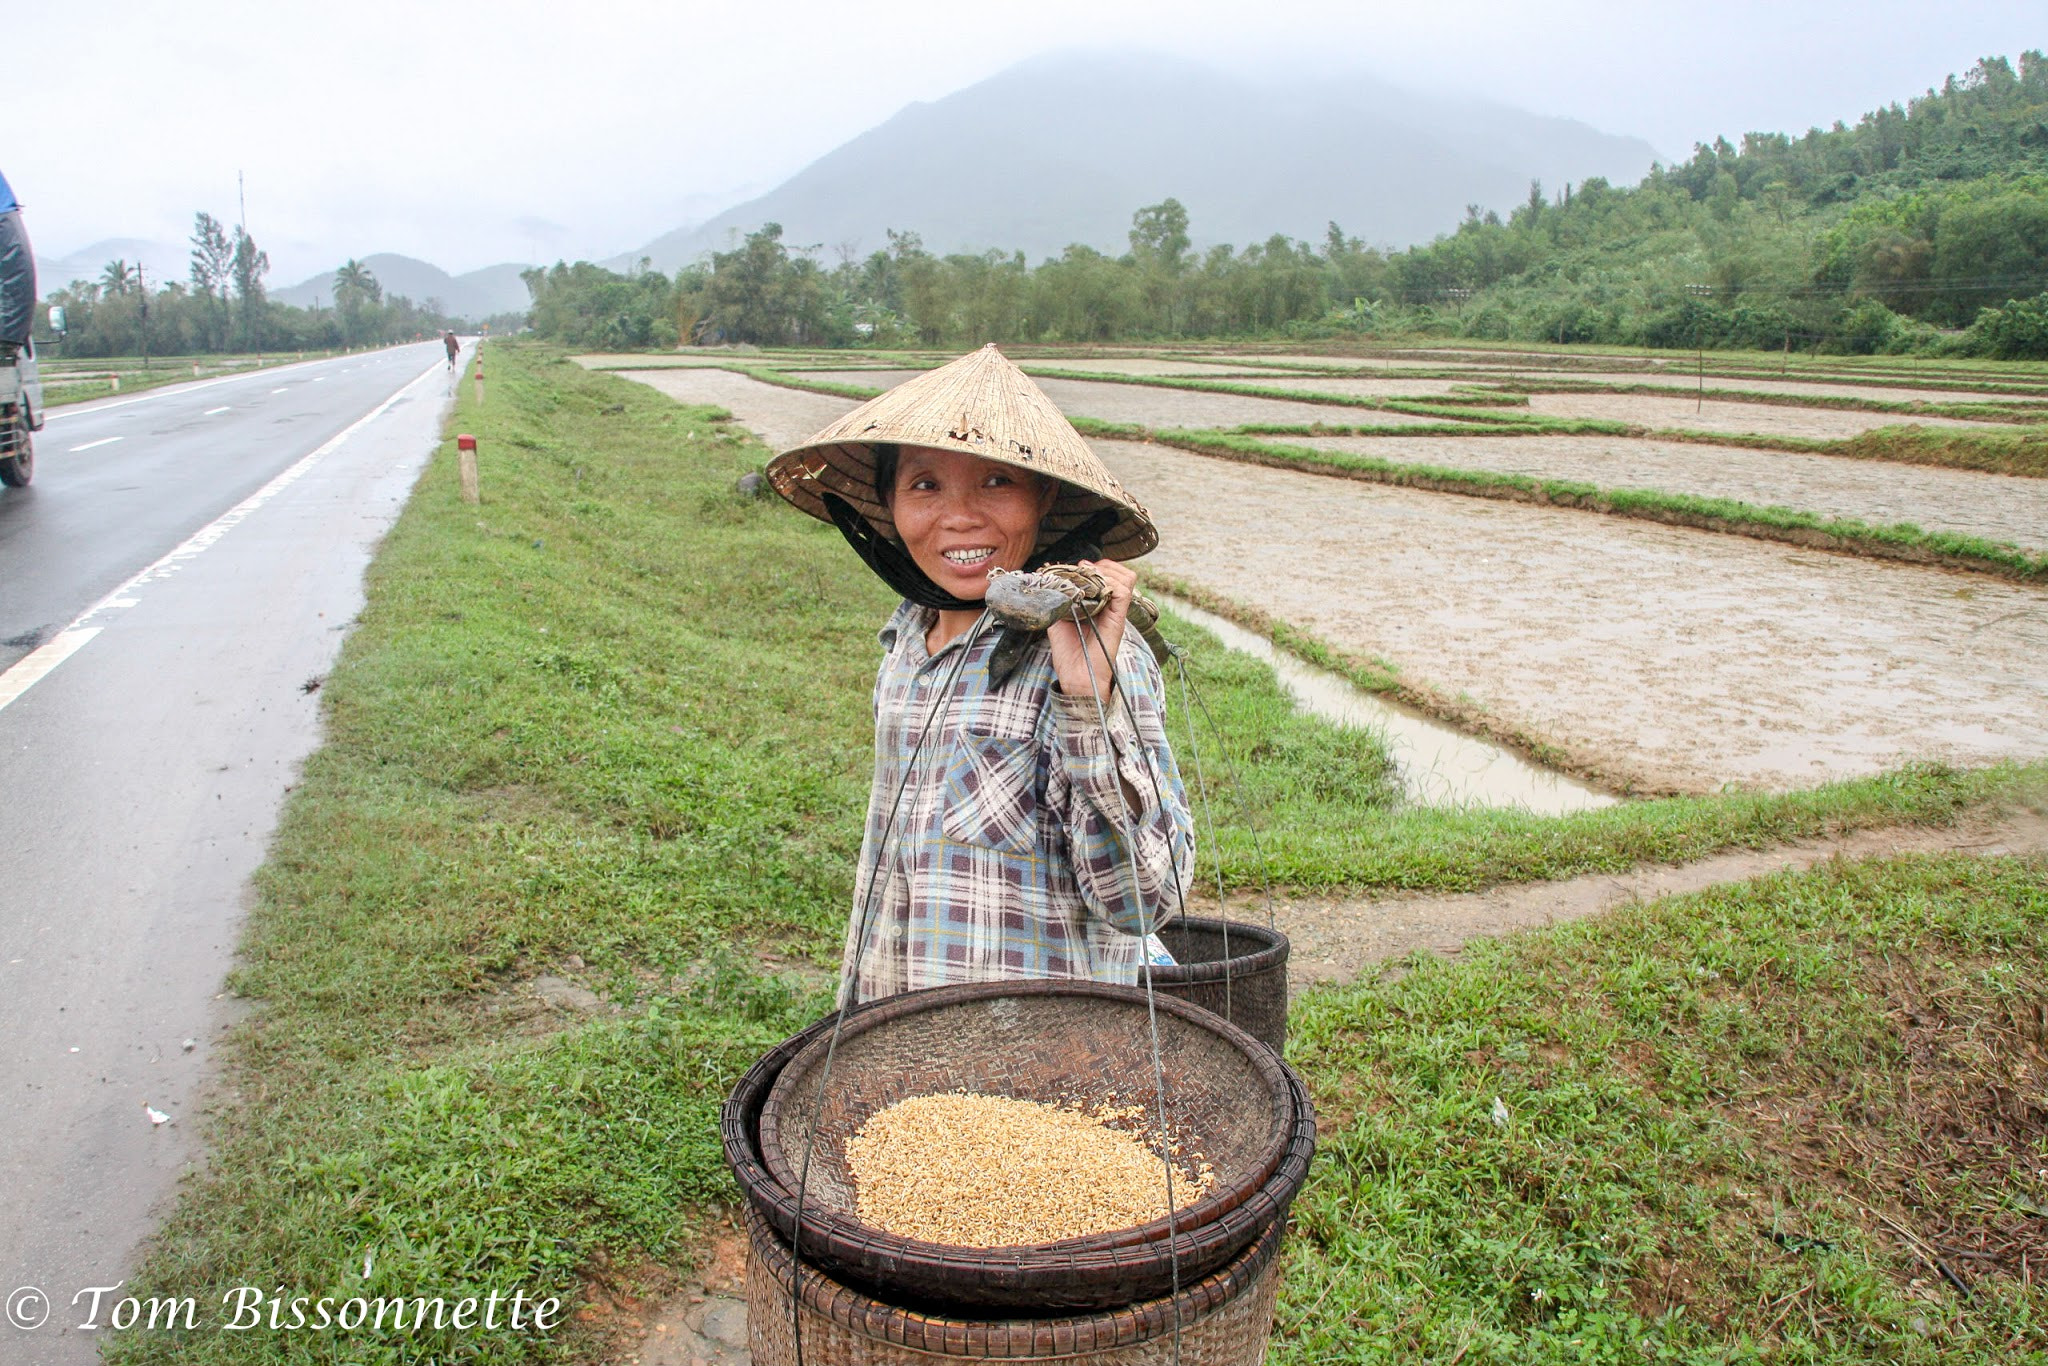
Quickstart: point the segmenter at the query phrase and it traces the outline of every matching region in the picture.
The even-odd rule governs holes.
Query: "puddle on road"
[[[1170,596],[1146,590],[1161,606],[1215,635],[1225,646],[1248,653],[1271,665],[1298,707],[1342,725],[1365,728],[1382,734],[1399,769],[1407,799],[1422,806],[1468,805],[1522,808],[1538,815],[1558,815],[1613,805],[1618,799],[1568,776],[1543,768],[1510,751],[1369,695],[1335,673],[1315,667],[1274,646],[1271,641],[1214,614]]]

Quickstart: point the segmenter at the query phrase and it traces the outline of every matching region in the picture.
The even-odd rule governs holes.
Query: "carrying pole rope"
[[[1172,650],[1182,694],[1182,710],[1192,767],[1215,872],[1220,922],[1222,926],[1222,960],[1224,964],[1224,987],[1225,1019],[1233,1018],[1231,963],[1229,936],[1229,910],[1220,844],[1220,829],[1216,820],[1202,765],[1192,709],[1189,704],[1189,684],[1184,652],[1175,646]]]
[[[1116,690],[1115,655],[1109,651],[1095,622],[1076,606],[1071,610],[1090,682],[1091,692],[1125,818],[1125,855],[1130,872],[1132,895],[1139,900],[1141,947],[1140,958],[1157,1105],[1160,1154],[1165,1176],[1168,1211],[1168,1246],[1171,1282],[1170,1301],[1173,1311],[1173,1366],[1181,1366],[1183,1327],[1179,1296],[1181,1288],[1176,1202],[1162,1054],[1158,1026],[1150,940],[1156,931],[1157,914],[1147,915],[1135,846],[1137,815],[1125,787],[1087,635],[1092,632],[1096,644],[1101,646],[1109,667],[1112,697]],[[1180,883],[1177,862],[1168,854],[1177,891]]]
[[[867,890],[840,992],[840,1001],[805,1130],[805,1142],[792,1229],[792,1337],[796,1366],[804,1366],[801,1320],[803,1263],[801,1257],[802,1219],[816,1139],[817,1128],[843,1026],[858,994],[860,964],[865,955],[890,844],[905,795],[934,724],[950,706],[954,688],[968,656],[990,618],[986,610],[967,631],[937,696],[928,708],[877,840]]]
[[[1261,887],[1269,930],[1278,930],[1272,886],[1271,866],[1264,849],[1242,777],[1223,740],[1223,732],[1199,691],[1192,690],[1192,700],[1217,743],[1225,768],[1225,777],[1237,800],[1239,814],[1252,841],[1254,856],[1259,868]],[[1190,696],[1190,683],[1184,658],[1176,656],[1176,663],[1185,701]]]

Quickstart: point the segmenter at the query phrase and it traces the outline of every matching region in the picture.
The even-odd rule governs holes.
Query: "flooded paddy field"
[[[1593,435],[1493,437],[1271,437],[1275,443],[1355,453],[1386,460],[1586,482],[1604,489],[1651,489],[1786,508],[1880,525],[1901,523],[2010,543],[2036,554],[2048,552],[2048,480],[1908,464],[1694,443]]]
[[[1703,403],[1681,396],[1570,393],[1529,395],[1529,410],[1542,416],[1592,418],[1631,423],[1647,427],[1835,439],[1851,437],[1876,428],[1910,422],[1926,426],[1999,428],[2010,424],[1974,423],[1944,418],[1871,411],[1738,402],[1707,398]]]
[[[1348,410],[1341,406],[1161,387],[1059,378],[1040,374],[1035,381],[1070,417],[1077,416],[1157,428],[1186,427],[1201,428],[1270,423],[1369,422],[1375,425],[1424,425],[1444,419],[1378,411]],[[792,370],[792,376],[856,382],[884,388],[915,376],[916,371],[892,371],[854,376],[843,373]],[[1241,380],[1286,388],[1285,381],[1261,377]]]
[[[1985,392],[1973,389],[1912,388],[1862,383],[1709,374],[1705,378],[1705,387],[1804,398],[1855,398],[1890,403],[1925,403],[2048,402],[2048,387],[2024,393]],[[1506,375],[1496,374],[1472,382],[1526,382],[1540,384],[1547,380],[1654,387],[1670,390],[1675,397],[1696,393],[1700,377],[1676,371],[1625,373],[1589,373],[1536,370],[1518,371]],[[1895,414],[1892,421],[1916,420]],[[2043,408],[2043,418],[2048,421],[2048,405]]]
[[[1730,784],[1784,791],[1926,759],[1968,764],[2048,756],[2048,588],[1592,514],[1381,486],[1211,458],[1150,444],[1102,441],[1096,449],[1158,519],[1161,547],[1141,563],[1302,628],[1344,651],[1389,660],[1417,687],[1483,710],[1496,729],[1541,737],[1607,785],[1641,791],[1709,791]],[[1618,438],[1452,436],[1310,440],[1386,458],[1585,480],[1605,487],[1645,487],[2008,540],[2039,552],[2048,540],[2048,481],[1831,457]],[[1144,386],[1044,379],[1045,390],[1072,415],[1193,428],[1262,421],[1380,421],[1393,415]],[[686,402],[720,404],[777,449],[799,441],[858,401],[792,390],[705,368],[630,375]],[[1710,401],[1756,431],[1756,416],[1883,425],[1888,415]],[[875,371],[860,381],[883,386],[914,372]],[[1693,427],[1690,402],[1650,397],[1628,401],[1682,407]],[[1355,369],[1352,358],[1315,358]]]
[[[1969,765],[2048,752],[2048,591],[1978,577],[1883,563],[1615,518],[1400,489],[1220,461],[1149,444],[1095,442],[1112,471],[1151,507],[1162,536],[1148,563],[1293,624],[1361,657],[1382,656],[1446,693],[1467,697],[1512,726],[1544,737],[1609,779],[1661,790],[1707,791],[1729,783],[1783,790],[1932,757]]]

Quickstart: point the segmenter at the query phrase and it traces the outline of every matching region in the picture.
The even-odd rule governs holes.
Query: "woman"
[[[1122,563],[1157,544],[1149,518],[1034,383],[990,346],[881,395],[773,461],[766,472],[775,489],[803,511],[838,525],[861,558],[905,598],[879,635],[884,654],[875,691],[877,757],[842,979],[861,1001],[926,987],[999,978],[1065,977],[1135,983],[1149,933],[1172,913],[1192,872],[1193,842],[1185,796],[1165,734],[1159,668],[1137,631],[1125,625],[1136,578]],[[1078,560],[1103,574],[1112,596],[1089,628],[1058,622],[1006,673],[989,667],[1000,633],[982,607],[990,570]]]

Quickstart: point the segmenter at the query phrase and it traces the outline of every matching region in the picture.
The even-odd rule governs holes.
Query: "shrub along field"
[[[257,1006],[230,1044],[205,1173],[191,1181],[130,1292],[210,1300],[253,1274],[317,1295],[560,1294],[573,1305],[671,1290],[736,1196],[717,1148],[716,1105],[751,1059],[825,1008],[850,894],[870,762],[873,634],[892,602],[830,529],[731,488],[764,451],[730,421],[536,347],[494,344],[488,405],[464,393],[451,427],[479,435],[485,503],[464,506],[446,441],[371,569],[367,607],[323,691],[328,735],[287,805],[231,986]],[[1455,964],[1420,958],[1298,1004],[1295,1055],[1314,1085],[1326,1137],[1298,1215],[1275,1349],[1279,1361],[2048,1361],[2032,1264],[2044,1209],[2039,1002],[2048,991],[2048,874],[2038,862],[1952,858],[1824,868],[1478,948]],[[1268,669],[1169,619],[1220,730],[1202,734],[1221,832],[1203,857],[1241,888],[1263,872],[1224,768],[1235,768],[1276,877],[1294,887],[1457,889],[1561,876],[1875,825],[1947,822],[1990,803],[2040,803],[2043,770],[1916,767],[1811,791],[1642,801],[1553,821],[1505,811],[1406,809],[1378,740],[1297,714]],[[603,1316],[579,1315],[556,1335],[128,1333],[108,1344],[111,1362],[600,1362],[635,1350]]]

